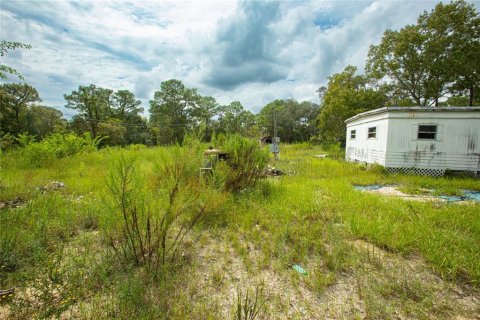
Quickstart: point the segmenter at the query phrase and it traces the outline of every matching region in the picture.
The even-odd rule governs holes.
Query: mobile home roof
[[[406,107],[392,106],[390,107],[385,107],[377,109],[372,110],[358,114],[344,121],[348,123],[361,118],[368,117],[374,115],[391,112],[480,112],[480,107]]]

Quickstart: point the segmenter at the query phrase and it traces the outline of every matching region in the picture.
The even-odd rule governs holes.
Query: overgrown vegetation
[[[109,189],[114,198],[115,209],[109,223],[111,227],[108,233],[109,242],[117,257],[127,263],[132,262],[136,265],[145,265],[149,271],[158,270],[159,266],[165,265],[167,261],[172,262],[182,253],[182,245],[185,237],[205,212],[205,204],[201,202],[205,197],[206,189],[201,196],[202,187],[198,175],[198,157],[192,157],[188,148],[172,147],[168,155],[164,155],[156,165],[154,171],[154,189],[142,187],[144,183],[135,173],[135,159],[121,155],[112,168],[109,180]],[[154,193],[154,197],[145,197],[143,193]]]
[[[17,288],[12,298],[2,302],[2,308],[9,310],[10,318],[61,317],[106,319],[111,318],[179,319],[194,318],[222,319],[237,314],[240,296],[242,314],[257,314],[258,319],[303,317],[333,314],[337,317],[353,317],[390,318],[399,313],[409,318],[451,318],[458,315],[467,317],[479,312],[467,299],[476,299],[480,282],[478,204],[458,204],[427,202],[414,202],[362,193],[353,189],[352,185],[395,184],[411,190],[428,188],[442,194],[453,194],[462,189],[480,190],[479,180],[466,177],[433,178],[385,173],[381,170],[312,156],[324,151],[310,145],[285,146],[276,167],[290,174],[232,188],[213,179],[201,178],[200,170],[205,145],[188,137],[185,146],[154,148],[133,147],[121,149],[110,148],[53,159],[39,166],[33,163],[18,161],[16,153],[2,154],[2,191],[0,202],[21,196],[23,205],[0,209],[0,289]],[[268,160],[255,142],[238,137],[226,137],[221,144],[227,150],[237,150],[238,159],[254,152],[259,163],[241,170],[255,175]],[[253,281],[264,284],[255,308],[255,295],[240,285]],[[236,167],[226,161],[220,163],[218,175],[227,174]],[[62,189],[40,189],[52,181],[63,181],[67,187]],[[324,302],[333,299],[343,306],[332,311]],[[308,271],[304,276],[291,268],[296,263]],[[350,304],[343,299],[342,291],[357,302]],[[455,291],[461,291],[464,298],[459,300]],[[266,296],[267,301],[258,313],[259,307]]]
[[[233,135],[229,136],[221,136],[214,141],[228,157],[224,162],[220,162],[215,168],[214,173],[216,181],[221,181],[222,187],[227,191],[238,192],[246,188],[253,187],[261,179],[267,165],[269,158],[269,154],[267,150],[259,148],[259,142],[244,138],[238,135]]]

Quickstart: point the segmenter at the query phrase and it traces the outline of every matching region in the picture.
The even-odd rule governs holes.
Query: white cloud
[[[148,109],[148,101],[162,81],[173,78],[181,79],[187,86],[198,88],[201,93],[214,96],[222,104],[237,99],[254,112],[272,99],[283,98],[307,99],[317,102],[316,88],[326,83],[328,76],[343,69],[348,64],[356,65],[362,70],[370,44],[378,42],[386,28],[397,29],[414,22],[423,11],[433,9],[435,1],[287,1],[275,3],[222,1],[163,2],[149,1],[126,2],[122,1],[16,1],[2,2],[0,9],[0,39],[31,43],[34,49],[8,53],[2,60],[22,73],[30,84],[37,88],[45,103],[58,106],[64,104],[63,95],[83,85],[92,83],[114,89],[128,89],[134,91],[144,102],[143,108]],[[233,83],[222,87],[221,80]],[[272,17],[270,9],[274,9],[278,12]]]

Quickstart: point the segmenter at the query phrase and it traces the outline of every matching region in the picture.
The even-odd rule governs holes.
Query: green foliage
[[[245,136],[249,136],[255,133],[254,129],[256,124],[255,117],[253,113],[249,111],[244,109],[243,105],[238,101],[234,101],[228,105],[220,106],[218,110],[218,114],[219,118],[216,124],[216,133],[233,134],[237,134]]]
[[[329,79],[328,86],[323,96],[323,101],[318,118],[319,128],[319,140],[324,144],[344,142],[346,138],[346,129],[345,120],[359,113],[385,106],[387,98],[382,92],[371,87],[371,79],[365,76],[356,74],[357,68],[352,66],[347,66],[342,73],[332,75]]]
[[[48,135],[54,133],[60,133],[65,131],[67,122],[63,117],[62,112],[54,108],[45,106],[33,105],[28,109],[25,117],[27,123],[26,128],[27,132],[35,136],[38,140],[42,140]]]
[[[112,96],[113,91],[109,89],[101,88],[92,84],[88,86],[79,86],[78,91],[72,91],[70,95],[65,94],[64,97],[67,102],[67,108],[75,109],[79,112],[80,116],[84,118],[88,124],[91,136],[95,138],[98,134],[98,127],[101,122],[106,119],[110,109],[109,102],[111,94]]]
[[[253,320],[257,318],[259,314],[265,306],[266,300],[260,301],[261,297],[260,296],[262,293],[257,284],[253,297],[249,290],[245,293],[245,298],[239,288],[237,295],[237,300],[236,307],[235,320]]]
[[[1,152],[12,149],[16,146],[17,138],[13,135],[9,133],[5,134],[0,134],[0,152]]]
[[[72,156],[79,153],[90,152],[95,151],[102,140],[103,139],[98,137],[94,139],[91,138],[89,134],[85,134],[84,137],[80,137],[74,134],[53,134],[48,136],[40,142],[30,142],[20,151],[24,157],[28,159],[30,163],[39,166],[49,163],[55,159],[60,159],[66,157]]]
[[[2,57],[10,50],[15,50],[19,48],[28,49],[32,49],[31,45],[18,42],[7,41],[5,40],[1,40],[0,43],[0,56]],[[6,79],[7,77],[6,73],[10,74],[15,75],[21,79],[22,80],[24,80],[23,76],[14,69],[6,65],[2,64],[0,64],[0,78],[2,79]]]
[[[92,137],[102,136],[106,137],[102,143],[112,145],[124,145],[128,143],[144,143],[147,135],[147,131],[146,121],[139,115],[143,110],[140,106],[140,101],[135,99],[134,94],[127,90],[119,90],[115,92],[113,90],[99,87],[92,85],[86,86],[80,86],[77,91],[73,91],[68,95],[63,95],[67,103],[67,108],[71,108],[76,110],[80,113],[75,115],[72,120],[70,126],[73,131],[80,135],[89,132]]]
[[[215,178],[223,182],[223,188],[228,191],[238,192],[246,188],[253,187],[261,178],[264,172],[269,159],[269,154],[267,150],[260,147],[257,141],[242,137],[238,135],[230,135],[223,137],[219,135],[214,144],[227,154],[227,158],[225,162],[221,162],[215,167],[214,174]]]
[[[439,99],[449,93],[462,93],[469,90],[469,105],[473,105],[476,91],[480,85],[479,70],[480,61],[478,53],[480,49],[480,17],[473,5],[461,0],[446,4],[440,3],[429,13],[425,12],[418,19],[417,24],[407,26],[398,31],[386,30],[380,44],[371,46],[366,65],[366,70],[370,75],[379,79],[386,77],[393,83],[392,92],[395,100],[399,100],[398,95],[407,96],[415,102],[417,106],[439,105]]]
[[[28,131],[28,122],[27,115],[29,112],[30,105],[35,102],[41,101],[41,100],[36,89],[27,84],[6,83],[0,85],[0,127],[3,132],[15,135]]]
[[[160,90],[155,92],[154,99],[150,101],[150,123],[159,126],[159,131],[156,132],[155,140],[156,144],[164,144],[181,143],[184,137],[191,120],[191,113],[195,108],[198,97],[197,89],[186,88],[182,82],[176,79],[172,79],[161,83]]]
[[[328,301],[336,301],[345,288],[357,291],[353,303],[365,304],[365,313],[372,318],[393,318],[399,314],[412,318],[433,316],[448,319],[458,315],[476,317],[478,307],[459,303],[457,290],[464,281],[478,288],[480,278],[478,204],[464,204],[409,201],[354,191],[352,184],[396,184],[409,190],[434,189],[440,193],[454,193],[464,189],[480,190],[477,179],[462,177],[433,178],[399,174],[391,174],[328,158],[320,159],[312,156],[326,152],[313,145],[285,145],[276,166],[288,175],[261,180],[257,186],[234,195],[216,190],[198,177],[204,147],[196,138],[187,137],[183,146],[147,148],[140,146],[101,149],[90,153],[82,153],[47,163],[39,168],[25,167],[18,152],[8,152],[2,155],[0,201],[22,197],[23,206],[0,208],[0,288],[17,287],[15,295],[2,306],[12,311],[7,317],[21,319],[49,317],[91,319],[164,319],[222,319],[236,317],[238,296],[230,290],[246,278],[264,279],[264,293],[270,299],[256,318],[276,318],[280,313],[299,318],[324,316],[316,311],[332,314],[332,309],[322,305],[309,309],[320,295]],[[113,204],[107,184],[110,172],[104,166],[110,162],[118,164],[122,156],[127,160],[134,157],[130,199],[137,207],[138,218],[144,219],[147,211],[161,219],[169,207],[169,195],[178,180],[179,187],[172,210],[187,210],[179,217],[175,215],[165,247],[170,247],[182,226],[187,229],[199,207],[206,209],[202,217],[185,236],[174,264],[169,253],[160,273],[141,264],[135,268],[125,268],[124,259],[117,259],[109,243],[109,234],[121,236],[122,221],[121,210]],[[240,295],[241,311],[254,309],[255,291],[250,289],[247,300],[245,289]],[[63,181],[67,187],[61,190],[38,191],[38,187],[51,181]],[[298,263],[308,271],[308,276],[299,275],[290,267]],[[288,304],[299,289],[303,292],[294,309]],[[352,313],[343,309],[333,314],[353,318]],[[349,295],[341,306],[349,308],[351,299]],[[366,252],[358,243],[374,249]],[[474,294],[465,289],[464,294],[473,298]],[[223,145],[232,138],[224,136]],[[127,265],[134,263],[131,255]],[[257,305],[264,300],[260,294]]]
[[[274,136],[274,119],[276,114],[277,122],[277,127],[278,135],[282,142],[290,143],[308,141],[318,133],[317,119],[319,112],[319,106],[313,103],[305,101],[303,102],[298,102],[292,99],[286,100],[276,100],[264,106],[258,115],[258,122],[264,135]]]
[[[173,262],[182,252],[182,245],[185,237],[205,212],[204,204],[200,200],[200,193],[201,187],[198,177],[198,162],[192,160],[198,159],[187,154],[187,149],[176,146],[171,148],[169,153],[163,155],[162,160],[157,163],[154,170],[156,197],[152,198],[142,195],[147,191],[135,170],[135,159],[122,154],[112,166],[108,185],[116,206],[107,231],[109,242],[119,260],[126,264],[141,265],[154,271],[168,262]]]
[[[19,145],[19,146],[24,148],[31,144],[35,142],[35,137],[31,135],[24,133],[23,134],[19,134],[17,138],[15,138],[15,139]]]

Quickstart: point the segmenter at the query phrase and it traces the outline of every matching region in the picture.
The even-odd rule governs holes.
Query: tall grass
[[[204,145],[193,139],[180,146],[149,148],[138,147],[112,148],[54,158],[40,165],[20,158],[17,150],[1,155],[0,201],[22,197],[24,205],[0,210],[0,287],[33,290],[39,296],[32,300],[16,297],[9,303],[14,309],[14,318],[69,317],[64,312],[79,311],[83,318],[142,318],[147,319],[222,318],[208,302],[197,306],[196,293],[194,250],[202,245],[195,237],[202,235],[225,240],[219,246],[231,245],[251,275],[266,270],[289,283],[306,286],[320,296],[344,276],[354,274],[362,276],[363,259],[352,247],[353,240],[362,239],[407,258],[412,255],[426,261],[431,270],[448,280],[480,287],[480,221],[478,204],[463,205],[446,203],[414,202],[363,193],[354,189],[352,185],[393,184],[412,190],[434,189],[439,193],[457,193],[464,189],[480,190],[480,181],[471,178],[453,177],[433,178],[399,174],[393,175],[332,159],[320,159],[312,156],[326,151],[314,147],[282,146],[282,152],[275,166],[288,174],[279,178],[258,179],[269,157],[255,142],[226,138],[219,147],[233,155],[216,172],[222,183],[220,188],[199,176]],[[371,282],[373,287],[378,281],[378,288],[362,292],[370,317],[393,318],[393,311],[383,306],[395,299],[401,299],[399,303],[421,309],[426,318],[431,310],[423,301],[431,289],[415,284],[398,284],[388,277]],[[63,190],[42,192],[40,187],[52,181],[63,181],[67,187]],[[308,278],[298,275],[290,269],[292,264],[300,264],[309,272]],[[150,276],[157,266],[169,275],[163,282]],[[250,294],[248,302],[242,294],[240,304],[250,310],[255,300]],[[225,283],[229,271],[216,277]],[[237,302],[235,293],[223,299]],[[228,266],[215,266],[219,271],[228,270]],[[203,290],[201,280],[196,290]],[[382,303],[374,303],[382,295]]]

